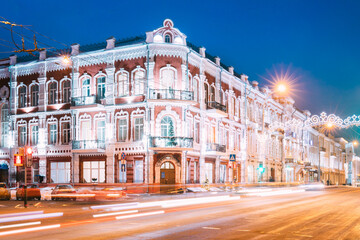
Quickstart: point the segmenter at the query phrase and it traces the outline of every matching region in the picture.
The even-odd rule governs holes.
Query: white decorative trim
[[[161,120],[166,116],[172,117],[171,118],[176,125],[175,127],[174,125],[174,129],[176,129],[175,136],[182,136],[181,125],[181,119],[179,115],[174,111],[169,109],[168,109],[161,111],[157,116],[157,117],[155,121],[155,126],[156,134],[157,136],[161,136]]]

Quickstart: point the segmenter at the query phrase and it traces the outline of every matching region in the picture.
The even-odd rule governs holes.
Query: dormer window
[[[165,37],[165,43],[171,43],[171,36],[168,34],[166,34]]]

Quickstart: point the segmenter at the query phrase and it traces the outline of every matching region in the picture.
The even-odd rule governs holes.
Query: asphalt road
[[[323,190],[282,193],[272,196],[246,196],[235,194],[228,197],[223,194],[209,194],[205,197],[214,197],[205,199],[189,195],[191,200],[180,199],[186,195],[173,197],[164,204],[164,199],[151,198],[137,204],[122,206],[120,202],[89,203],[85,202],[42,202],[36,206],[34,201],[28,210],[16,207],[17,201],[0,202],[0,214],[11,213],[21,213],[31,211],[44,211],[44,214],[53,213],[62,213],[62,216],[46,218],[0,223],[0,238],[9,239],[166,239],[325,239],[360,239],[360,188],[342,187],[344,188],[328,188]],[[1,227],[16,224],[31,223],[42,221],[36,225],[1,229]],[[31,228],[39,231],[19,233],[15,231]],[[114,203],[118,209],[113,209],[99,204],[109,205]],[[36,229],[34,228],[51,226],[50,229]],[[11,217],[0,217],[0,219],[11,219]],[[212,203],[208,200],[217,198]],[[148,216],[142,216],[138,214],[148,214]],[[4,232],[8,235],[1,236]],[[117,216],[124,219],[116,219]]]

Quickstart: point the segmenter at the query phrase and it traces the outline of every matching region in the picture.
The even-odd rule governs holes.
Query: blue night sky
[[[298,79],[294,87],[296,91],[293,96],[299,108],[310,110],[312,114],[320,114],[321,111],[334,112],[342,117],[354,114],[360,115],[360,87],[357,83],[360,79],[360,1],[308,1],[304,0],[272,1],[154,1],[67,1],[18,1],[14,0],[2,3],[0,15],[18,24],[31,25],[34,30],[69,45],[73,43],[87,44],[104,41],[112,35],[119,39],[143,34],[161,26],[164,19],[169,18],[173,20],[175,26],[188,36],[188,41],[196,45],[205,47],[210,54],[219,56],[223,63],[234,66],[236,72],[248,74],[250,80],[259,81],[262,86],[267,83],[264,79],[269,77],[269,73],[282,69],[294,72]],[[0,38],[10,41],[10,32],[0,27]],[[44,38],[38,39],[56,48],[64,48],[64,46]],[[358,129],[354,128],[345,134],[350,138],[359,138]],[[0,52],[12,50],[0,45]],[[10,53],[0,53],[0,57],[7,57]],[[22,31],[30,37],[32,32]],[[10,45],[7,41],[0,41],[0,43]]]

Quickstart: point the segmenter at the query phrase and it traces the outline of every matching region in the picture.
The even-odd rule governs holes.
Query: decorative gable
[[[151,32],[147,32],[146,35],[146,42],[149,43],[170,43],[182,45],[186,45],[186,35],[182,33],[176,28],[172,27],[174,26],[173,22],[169,19],[165,19],[163,23],[163,27],[157,29]]]

